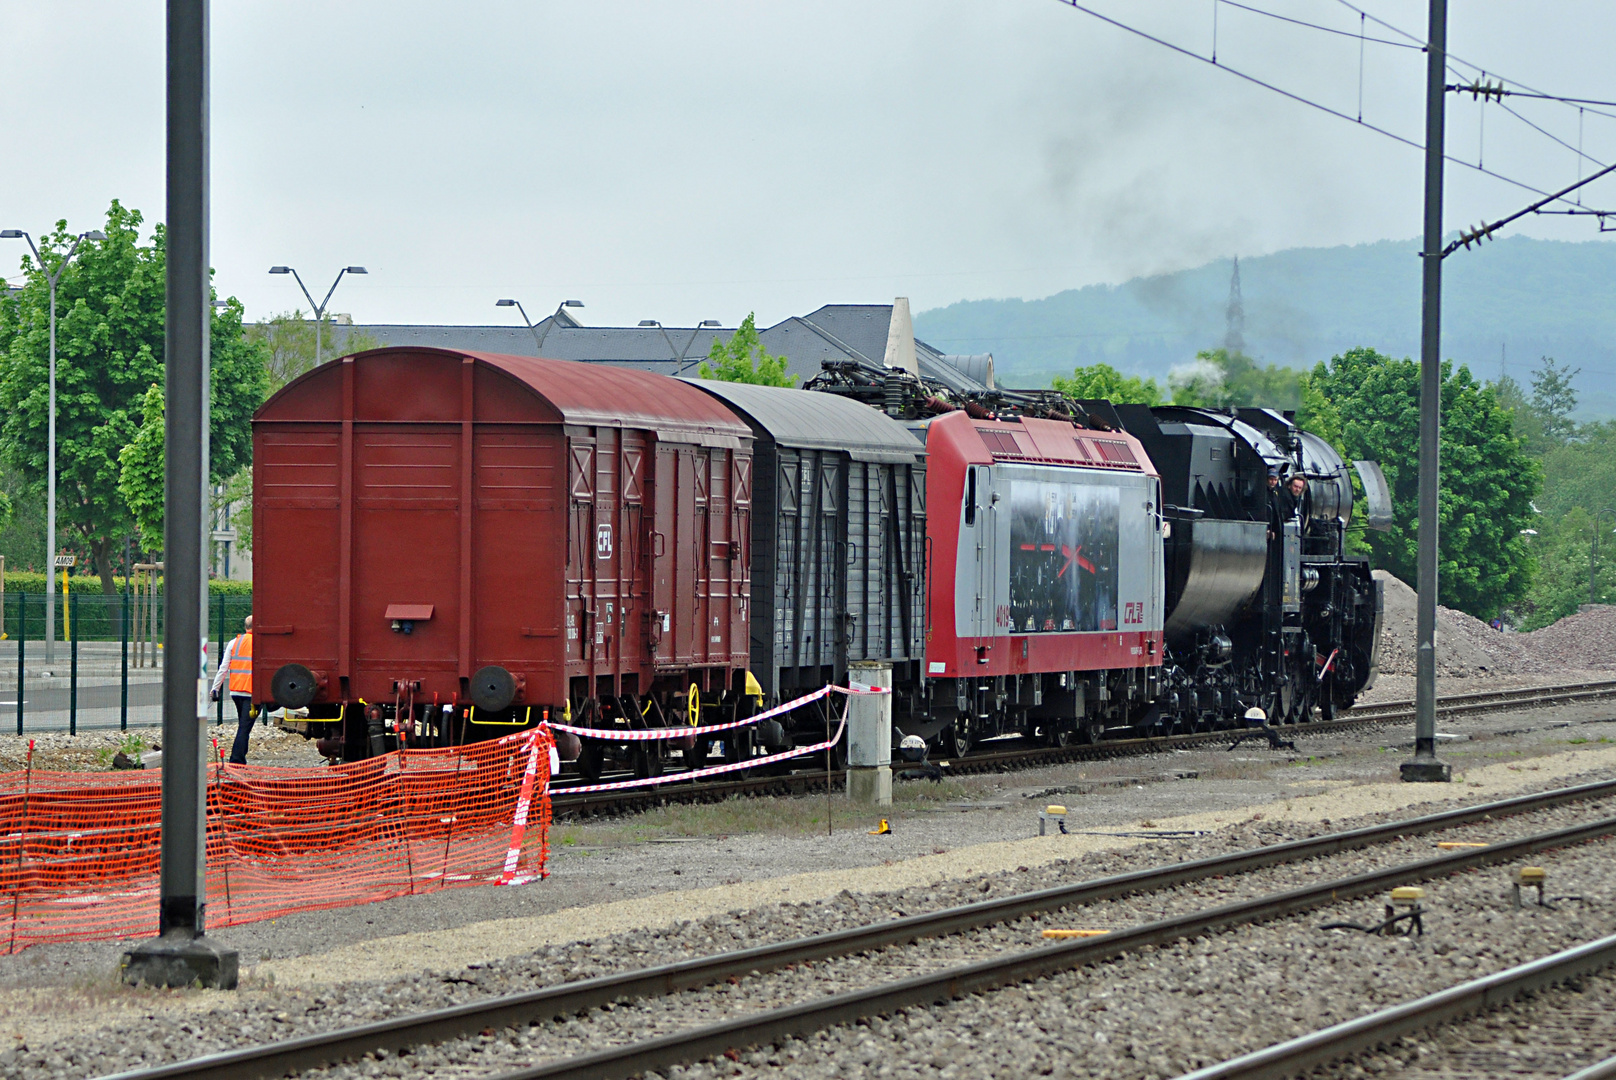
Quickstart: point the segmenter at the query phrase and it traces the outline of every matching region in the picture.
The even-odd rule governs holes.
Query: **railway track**
[[[1445,812],[990,900],[835,932],[529,991],[123,1074],[119,1080],[243,1080],[281,1076],[355,1058],[566,1016],[629,999],[655,997],[791,967],[971,931],[1032,915],[1365,848],[1474,823],[1616,796],[1616,779],[1451,810]],[[1538,834],[1186,914],[1065,944],[1036,948],[721,1023],[528,1069],[511,1077],[623,1077],[912,1005],[925,1004],[1119,956],[1136,949],[1273,918],[1544,850],[1616,835],[1616,818],[1604,818]]]
[[[1532,993],[1542,991],[1616,965],[1616,935],[1611,935],[1513,968],[1467,982],[1410,1002],[1389,1008],[1180,1076],[1179,1080],[1275,1080],[1302,1075],[1315,1066],[1330,1064],[1391,1044],[1402,1037],[1461,1021]],[[1616,1076],[1616,1056],[1575,1072],[1568,1080],[1606,1080]]]
[[[556,819],[627,813],[667,804],[722,801],[733,796],[786,795],[823,791],[828,782],[834,788],[846,782],[840,773],[804,769],[782,774],[752,776],[712,783],[680,782],[675,778],[664,784],[641,789],[568,795],[566,782],[558,782],[551,791],[552,814]],[[1240,732],[1225,730],[1162,736],[1108,739],[1096,744],[983,751],[939,763],[949,775],[993,773],[1086,760],[1101,760],[1228,743]],[[1616,680],[1591,683],[1482,692],[1444,697],[1438,704],[1438,717],[1451,717],[1511,709],[1544,707],[1616,699]],[[1412,722],[1415,713],[1412,700],[1355,706],[1346,717],[1282,728],[1286,735],[1321,734]]]

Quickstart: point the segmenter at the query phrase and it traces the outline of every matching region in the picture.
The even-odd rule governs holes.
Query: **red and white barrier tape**
[[[615,742],[628,741],[657,741],[726,730],[757,723],[823,697],[830,691],[827,687],[745,719],[704,726],[629,730],[586,728],[550,721],[549,726],[554,730],[563,731],[586,737],[600,738]]]
[[[834,735],[826,741],[767,756],[658,777],[590,785],[552,789],[552,795],[566,795],[626,789],[686,781],[719,774],[752,768],[802,756],[827,749],[840,739],[846,718],[839,723]]]
[[[514,816],[512,837],[502,872],[497,882],[502,885],[519,884],[532,879],[526,876],[520,881],[516,880],[515,872],[520,858],[523,838],[533,796],[540,751],[541,729],[535,729],[527,736],[529,743],[529,755]],[[547,871],[541,871],[541,876],[548,876]]]
[[[650,729],[633,729],[587,728],[551,721],[547,724],[552,730],[568,732],[583,737],[602,739],[614,742],[653,741],[704,735],[754,724],[788,712],[826,696],[833,691],[848,695],[891,693],[887,688],[856,686],[852,688],[831,685],[747,718],[723,723],[693,727],[674,727]]]

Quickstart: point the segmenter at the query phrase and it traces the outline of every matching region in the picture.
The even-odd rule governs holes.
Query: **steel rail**
[[[1563,1080],[1613,1080],[1616,1076],[1616,1057],[1611,1057],[1588,1067],[1568,1076]]]
[[[1544,850],[1616,835],[1616,817],[1347,878],[1191,913],[1064,944],[1036,948],[886,984],[744,1016],[700,1028],[497,1075],[496,1080],[614,1080],[731,1051],[813,1033],[827,1027],[914,1006],[924,1006],[1051,975],[1118,956],[1140,948],[1170,944],[1181,939],[1290,915],[1417,881],[1434,878]]]
[[[624,999],[666,995],[740,976],[949,934],[1029,915],[1342,852],[1485,820],[1616,795],[1616,779],[1525,795],[1362,828],[999,898],[865,926],[530,991],[120,1074],[121,1080],[165,1080],[169,1078],[251,1080],[282,1075],[382,1049],[391,1052],[430,1041],[456,1038],[483,1030],[574,1013]]]
[[[735,795],[798,794],[822,791],[827,778],[823,769],[708,783],[684,782],[674,777],[663,785],[588,795],[569,795],[564,784],[552,788],[552,813],[555,817],[609,813],[672,803],[719,801]],[[950,775],[1006,771],[1033,766],[1124,757],[1228,742],[1242,734],[1241,728],[1205,732],[1108,740],[1095,744],[983,752],[946,760]],[[1581,703],[1616,697],[1616,680],[1567,686],[1524,688],[1453,695],[1439,702],[1438,716],[1454,716],[1493,711],[1513,706],[1532,707]],[[1412,700],[1354,706],[1349,716],[1329,721],[1314,721],[1277,728],[1286,736],[1329,733],[1409,721],[1415,716]]]
[[[1500,972],[1479,978],[1419,999],[1379,1011],[1182,1075],[1178,1080],[1280,1080],[1361,1051],[1374,1049],[1408,1034],[1495,1008],[1523,995],[1616,964],[1616,935],[1612,935]],[[1616,1075],[1616,1058],[1574,1074],[1581,1080]]]

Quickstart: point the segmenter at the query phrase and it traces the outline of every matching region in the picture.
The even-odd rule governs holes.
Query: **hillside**
[[[916,335],[949,353],[993,352],[1000,377],[1006,384],[1043,385],[1051,375],[1103,360],[1122,370],[1161,377],[1201,349],[1223,344],[1231,262],[1220,261],[1172,274],[1066,291],[1044,298],[965,301],[915,315]],[[1521,382],[1543,354],[1580,368],[1581,417],[1616,417],[1616,307],[1616,242],[1567,242],[1511,237],[1450,257],[1444,264],[1444,353],[1488,379],[1497,378],[1503,349],[1510,373]],[[1417,240],[1292,250],[1240,260],[1248,353],[1266,362],[1303,368],[1353,346],[1367,345],[1397,356],[1418,355],[1420,290]]]

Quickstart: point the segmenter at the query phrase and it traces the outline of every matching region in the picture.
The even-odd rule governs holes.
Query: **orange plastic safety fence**
[[[539,729],[463,747],[396,752],[361,762],[314,769],[210,764],[207,797],[207,926],[211,929],[288,914],[501,880],[515,836],[517,881],[545,875],[550,817],[548,790],[551,735]],[[9,953],[42,942],[152,935],[157,929],[160,834],[160,777],[149,773],[88,774],[33,771],[0,774],[0,939]],[[537,762],[522,826],[517,827],[525,774]]]

